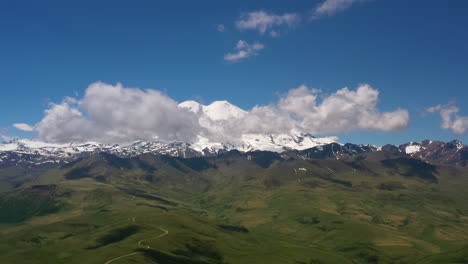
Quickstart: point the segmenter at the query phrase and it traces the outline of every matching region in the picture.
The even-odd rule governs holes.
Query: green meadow
[[[345,160],[315,160],[283,159],[263,153],[245,154],[234,152],[213,158],[183,159],[147,154],[131,159],[123,159],[108,155],[97,154],[62,167],[38,172],[15,187],[11,182],[11,172],[0,169],[0,181],[3,187],[0,197],[0,263],[68,263],[100,263],[104,264],[143,263],[236,264],[253,263],[337,264],[444,263],[451,264],[468,263],[468,169],[437,166],[410,159],[379,159],[369,156],[358,156]]]

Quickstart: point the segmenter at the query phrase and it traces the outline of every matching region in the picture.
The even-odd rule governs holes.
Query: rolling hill
[[[465,154],[466,148],[457,142],[441,143],[428,141],[397,146],[376,147],[334,143],[303,150],[287,150],[282,152],[229,150],[215,155],[174,156],[153,152],[124,155],[106,152],[94,152],[57,162],[41,164],[4,160],[0,173],[3,190],[0,196],[0,262],[5,263],[230,263],[421,263],[468,263],[468,186],[468,171]]]

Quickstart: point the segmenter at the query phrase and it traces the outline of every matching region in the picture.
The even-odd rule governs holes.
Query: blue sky
[[[119,82],[126,86],[162,90],[178,102],[193,99],[206,104],[216,100],[226,100],[244,109],[277,101],[279,95],[303,84],[329,95],[346,86],[352,89],[365,82],[380,91],[378,108],[382,111],[393,111],[399,108],[408,109],[411,120],[404,131],[368,131],[336,132],[329,135],[338,135],[343,142],[378,144],[401,143],[426,139],[447,140],[458,139],[468,144],[468,136],[440,127],[442,122],[439,113],[428,114],[425,109],[450,102],[459,108],[458,117],[468,117],[468,2],[463,0],[440,1],[428,0],[380,0],[358,1],[338,11],[313,19],[311,13],[325,0],[263,1],[76,1],[15,1],[5,0],[0,2],[0,78],[1,82],[0,109],[0,127],[7,136],[31,137],[35,135],[11,127],[15,123],[35,124],[41,120],[50,102],[60,103],[65,96],[81,97],[92,82],[101,81],[112,84]],[[273,37],[267,32],[263,35],[257,30],[241,29],[235,24],[242,16],[258,10],[271,15],[298,14],[301,20],[290,26],[284,24],[274,28],[281,36]],[[226,54],[237,52],[235,48],[239,40],[264,45],[249,57],[235,62],[224,60]],[[224,25],[224,32],[218,30],[220,24]]]

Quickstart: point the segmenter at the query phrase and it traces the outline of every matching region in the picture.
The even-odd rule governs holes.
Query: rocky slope
[[[28,140],[16,140],[0,143],[0,168],[22,165],[41,166],[66,163],[96,153],[106,153],[126,158],[148,153],[161,154],[176,157],[186,158],[208,156],[213,156],[233,150],[237,150],[245,153],[265,150],[282,154],[282,156],[303,159],[344,159],[358,154],[373,153],[385,156],[386,158],[409,157],[422,160],[429,163],[463,167],[468,164],[468,147],[458,141],[445,142],[427,140],[420,142],[412,142],[396,146],[388,145],[381,147],[369,145],[342,144],[334,142],[327,138],[316,138],[310,135],[271,135],[262,137],[252,138],[253,144],[246,142],[237,145],[233,144],[205,145],[200,144],[196,145],[181,142],[171,143],[138,141],[127,145],[107,145],[93,142],[81,144],[52,144]]]

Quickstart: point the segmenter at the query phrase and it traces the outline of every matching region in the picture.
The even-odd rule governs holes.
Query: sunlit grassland
[[[27,218],[17,222],[4,222],[0,224],[0,262],[8,263],[103,263],[120,256],[133,253],[138,253],[112,263],[346,263],[467,263],[468,219],[468,194],[464,191],[468,185],[467,170],[439,167],[434,174],[436,182],[425,173],[405,174],[407,164],[387,168],[376,162],[354,165],[339,161],[274,161],[265,168],[242,158],[234,157],[210,161],[214,166],[200,169],[179,163],[158,163],[157,169],[137,168],[116,168],[106,165],[94,167],[87,178],[66,179],[65,174],[76,167],[50,170],[22,188],[2,195],[28,212]],[[40,197],[58,207],[52,211],[30,210],[24,205],[38,203],[35,208],[42,208]],[[57,189],[46,191],[29,190],[29,185],[47,185],[54,184]],[[169,231],[166,236],[155,238],[163,233],[159,228]],[[2,213],[8,214],[11,207],[2,207]],[[93,176],[104,176],[104,180],[96,180]]]

